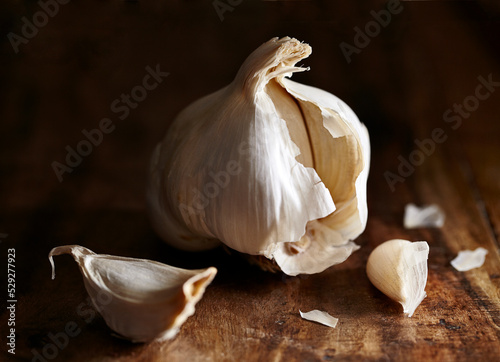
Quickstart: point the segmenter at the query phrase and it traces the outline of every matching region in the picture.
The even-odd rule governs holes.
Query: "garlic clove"
[[[279,246],[274,256],[282,271],[290,275],[305,273],[318,273],[333,265],[343,262],[360,247],[351,241],[361,234],[367,223],[366,186],[369,169],[370,153],[369,133],[351,109],[341,100],[335,96],[322,90],[294,82],[283,77],[280,81],[288,91],[297,99],[305,118],[310,138],[317,141],[312,144],[316,171],[329,190],[336,207],[333,213],[319,220],[310,221],[306,226],[306,232],[301,238],[312,240],[308,253],[289,253],[289,242]],[[330,158],[323,155],[343,154],[343,158]]]
[[[55,268],[53,260],[53,255],[71,254],[77,263],[83,276],[85,286],[94,306],[102,316],[109,327],[121,336],[134,342],[148,342],[154,340],[163,340],[173,338],[186,319],[194,313],[196,304],[201,298],[207,286],[211,283],[217,272],[214,267],[197,270],[188,270],[175,267],[149,260],[97,254],[86,248],[76,245],[68,245],[53,248],[49,254],[49,260],[52,266],[52,278],[55,279]]]
[[[300,107],[296,101],[276,79],[271,79],[265,88],[266,92],[271,99],[276,109],[277,115],[282,119],[286,121],[290,137],[297,147],[299,148],[300,152],[296,157],[296,161],[307,167],[314,167],[314,163],[312,146],[309,139],[308,131],[306,124],[303,120],[303,116]]]
[[[400,303],[408,317],[412,316],[415,310],[421,302],[426,296],[425,288],[428,274],[427,262],[429,250],[428,244],[424,241],[414,242],[398,239],[394,239],[385,242],[376,247],[369,256],[366,268],[368,278],[375,287],[392,299]]]
[[[357,247],[351,240],[357,237],[366,227],[366,181],[370,155],[367,131],[347,105],[333,95],[284,79],[292,73],[307,70],[294,65],[312,52],[308,45],[289,38],[274,38],[254,51],[243,64],[233,82],[226,87],[193,103],[179,114],[152,156],[148,192],[148,204],[153,226],[164,240],[180,249],[201,250],[217,246],[220,241],[234,250],[252,255],[262,255],[276,262],[285,274],[316,273],[346,259]]]
[[[370,159],[370,143],[367,129],[359,120],[350,107],[336,96],[320,89],[297,83],[289,79],[282,78],[281,82],[288,91],[295,96],[303,111],[311,139],[315,141],[312,146],[315,151],[315,169],[322,180],[328,188],[337,208],[335,212],[322,220],[322,222],[338,232],[347,240],[354,239],[363,231],[367,221],[366,188]],[[343,157],[325,157],[325,155],[336,155],[341,153]]]

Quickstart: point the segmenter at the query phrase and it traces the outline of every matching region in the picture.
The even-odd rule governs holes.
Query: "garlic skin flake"
[[[410,203],[405,206],[404,223],[404,228],[409,229],[424,227],[435,227],[439,228],[444,225],[445,217],[444,213],[439,206],[435,205],[426,205],[418,208],[415,204]]]
[[[375,287],[392,299],[400,303],[403,307],[405,313],[411,317],[418,306],[426,296],[425,288],[428,274],[427,262],[429,251],[429,245],[424,241],[412,242],[400,239],[394,239],[385,242],[376,247],[369,256],[366,268],[368,278]]]
[[[55,268],[53,260],[53,255],[71,254],[77,263],[82,274],[85,286],[94,306],[102,316],[109,327],[121,336],[134,342],[148,342],[154,340],[166,340],[174,337],[185,320],[194,313],[196,304],[202,297],[206,287],[210,284],[218,271],[213,267],[197,270],[188,270],[175,267],[149,260],[97,254],[86,248],[76,245],[68,245],[54,248],[49,254],[49,260],[52,266],[52,279],[55,279]]]
[[[148,193],[149,213],[155,230],[166,242],[180,249],[195,251],[213,248],[222,243],[239,252],[269,258],[287,275],[319,273],[331,266],[342,262],[359,247],[352,241],[364,231],[367,219],[366,188],[370,158],[369,133],[353,112],[342,100],[327,92],[291,81],[285,77],[308,69],[294,66],[298,61],[310,55],[311,46],[287,37],[282,39],[274,38],[263,44],[246,59],[232,83],[220,90],[194,102],[179,114],[154,152],[151,160]]]
[[[459,271],[468,271],[472,269],[481,267],[484,264],[486,255],[488,254],[488,250],[481,247],[479,247],[473,251],[469,250],[460,251],[455,259],[450,262],[453,267]]]
[[[329,327],[334,328],[335,328],[338,322],[338,319],[332,316],[326,312],[318,310],[313,310],[309,312],[304,313],[299,310],[300,316],[304,319],[322,324]]]

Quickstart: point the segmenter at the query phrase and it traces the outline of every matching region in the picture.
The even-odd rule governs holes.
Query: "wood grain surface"
[[[499,250],[500,220],[500,11],[494,1],[404,1],[399,12],[348,60],[340,49],[343,42],[353,45],[357,27],[362,30],[387,6],[384,2],[247,1],[219,1],[231,7],[219,16],[212,1],[107,1],[59,4],[56,13],[27,41],[13,46],[8,36],[12,33],[23,36],[23,17],[31,21],[41,8],[36,1],[6,1],[0,7],[2,36],[0,59],[0,248],[2,276],[1,305],[7,304],[7,250],[15,247],[15,355],[7,352],[10,312],[3,306],[0,319],[1,360],[12,361],[491,361],[500,359],[500,265]],[[294,75],[294,80],[330,91],[346,101],[369,129],[372,142],[372,160],[368,188],[369,219],[365,232],[355,241],[362,247],[346,261],[318,275],[292,277],[264,272],[222,249],[194,254],[171,249],[153,233],[145,211],[145,184],[149,156],[177,113],[194,100],[229,83],[247,55],[270,37],[290,35],[312,45],[314,53],[303,62],[311,71]],[[152,259],[186,268],[218,267],[219,273],[174,341],[134,344],[115,338],[90,304],[77,266],[69,256],[57,257],[57,278],[52,282],[47,254],[54,245],[80,244],[100,253]],[[372,287],[364,271],[368,255],[379,243],[394,238],[428,241],[430,248],[427,296],[411,318],[404,317],[401,306]],[[74,148],[85,137],[81,131],[95,129],[105,117],[115,126],[91,152],[59,180],[51,164],[65,161],[67,145]],[[443,228],[403,229],[404,205],[437,203],[447,214]],[[149,67],[170,73],[134,107],[116,113],[111,105],[143,82]],[[442,140],[400,180],[391,186],[386,180],[387,171],[397,175],[401,160],[415,159],[418,143],[430,138],[437,128]],[[483,267],[460,273],[449,264],[459,251],[482,246],[489,251]],[[299,310],[321,309],[340,319],[335,330],[300,318]],[[475,90],[485,82],[479,97]]]

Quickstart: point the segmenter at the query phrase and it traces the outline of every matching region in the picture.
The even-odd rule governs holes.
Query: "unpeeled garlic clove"
[[[202,98],[187,107],[176,118],[152,156],[148,192],[148,206],[154,228],[165,241],[179,248],[192,251],[212,248],[222,243],[239,252],[265,257],[275,262],[284,273],[290,275],[318,273],[335,264],[342,262],[359,247],[352,241],[365,229],[367,218],[366,187],[370,158],[369,133],[351,109],[339,98],[322,90],[293,82],[285,77],[308,69],[294,66],[298,61],[310,55],[311,46],[287,37],[281,39],[275,38],[263,44],[246,59],[232,83],[220,90]]]
[[[106,323],[110,328],[121,336],[134,342],[147,342],[153,340],[163,340],[173,338],[186,319],[194,313],[196,304],[201,298],[206,288],[216,275],[217,271],[214,267],[197,270],[188,270],[175,267],[149,260],[97,254],[86,248],[76,245],[69,245],[53,248],[49,254],[49,259],[52,266],[52,279],[55,279],[55,268],[53,260],[53,255],[71,254],[77,263],[83,276],[85,286],[94,306],[103,317]]]
[[[394,239],[385,242],[376,247],[369,256],[366,268],[367,275],[372,284],[378,289],[392,299],[398,302],[403,306],[404,311],[410,318],[421,302],[426,296],[425,288],[428,274],[427,262],[429,251],[429,245],[424,241],[412,242],[400,239]]]

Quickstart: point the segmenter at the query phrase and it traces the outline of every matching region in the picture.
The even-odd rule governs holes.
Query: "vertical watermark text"
[[[16,290],[16,252],[15,248],[9,248],[7,251],[7,279],[6,308],[8,312],[7,327],[7,352],[14,355],[16,350],[16,307],[17,303]],[[0,239],[6,238],[8,234],[0,234]]]

